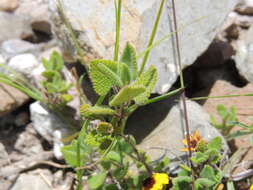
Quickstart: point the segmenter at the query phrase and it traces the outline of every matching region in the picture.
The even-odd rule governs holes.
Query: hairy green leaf
[[[116,96],[110,101],[109,105],[112,106],[118,106],[126,102],[130,101],[136,97],[144,92],[145,92],[146,88],[142,85],[130,85],[122,88]]]
[[[89,118],[92,117],[96,117],[108,115],[112,115],[116,112],[108,107],[96,106],[92,106],[94,107],[81,107],[80,111],[82,116]]]
[[[208,146],[208,149],[215,149],[220,150],[222,147],[222,141],[221,137],[216,137],[210,141],[207,146]]]
[[[47,60],[44,58],[42,59],[42,63],[44,67],[46,70],[57,71],[61,71],[64,65],[64,64],[63,60],[61,56],[58,52],[54,51],[51,55],[49,60]]]
[[[172,181],[173,185],[173,189],[176,190],[191,190],[192,188],[191,189],[191,184],[192,178],[189,176],[181,176],[174,178]]]
[[[88,185],[91,190],[96,189],[97,189],[103,185],[107,175],[107,171],[102,171],[104,172],[101,172],[95,175],[88,178]]]
[[[215,173],[214,169],[210,166],[209,165],[205,165],[200,174],[200,177],[203,178],[207,178],[211,180],[214,180],[215,178]]]
[[[118,64],[118,74],[120,77],[124,85],[128,85],[130,82],[131,80],[130,71],[129,67],[124,63],[120,62],[116,64]]]
[[[209,179],[205,178],[199,178],[195,181],[194,185],[196,189],[197,190],[201,190],[205,188],[209,188],[213,186],[214,184],[215,186],[215,182]]]
[[[154,88],[157,81],[157,69],[153,66],[151,65],[147,71],[146,71],[142,74],[140,76],[134,84],[137,85],[142,85],[146,87],[146,88],[145,92],[144,92],[135,98],[136,103],[141,104],[148,100],[148,99]]]
[[[98,94],[102,96],[107,94],[113,85],[115,85],[121,87],[123,86],[123,83],[121,79],[117,74],[117,62],[112,61],[108,60],[95,60],[90,63],[90,71],[89,69],[91,79],[95,90]]]
[[[130,70],[130,77],[131,81],[137,80],[136,79],[138,70],[137,72],[137,65],[136,52],[134,47],[129,43],[127,43],[125,47],[121,58],[121,62],[122,62],[128,65],[128,66]]]
[[[121,163],[122,158],[120,154],[117,152],[115,151],[111,151],[107,154],[106,159],[120,163]]]
[[[78,146],[77,144],[77,140],[73,140],[71,144],[69,145],[64,146],[61,150],[63,154],[63,156],[66,162],[73,167],[78,167],[77,156],[77,150]],[[82,161],[83,163],[88,160],[89,156],[89,155],[91,152],[91,148],[87,145],[83,143],[81,143],[80,154],[81,159],[82,157]]]

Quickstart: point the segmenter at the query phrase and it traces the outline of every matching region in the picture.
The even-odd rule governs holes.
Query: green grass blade
[[[232,94],[234,95],[229,95],[217,96],[213,96],[199,97],[191,98],[191,100],[196,100],[194,101],[199,100],[214,99],[223,98],[239,97],[248,96],[253,96],[253,94]]]
[[[172,91],[160,96],[153,98],[150,99],[146,101],[143,105],[146,105],[160,101],[165,99],[182,91],[184,88],[179,88],[177,89]]]
[[[148,47],[152,46],[154,40],[158,27],[159,22],[162,12],[165,1],[166,0],[162,0],[160,4],[159,10],[156,17],[155,23],[153,27],[152,33],[151,33],[147,48],[150,48]],[[141,75],[143,71],[149,56],[150,52],[150,50],[147,50],[145,54],[142,62],[141,65],[139,72],[139,75]]]
[[[118,0],[118,4],[116,1],[117,0],[114,0],[115,9],[116,21],[116,32],[115,41],[114,56],[114,61],[118,61],[119,47],[120,29],[120,25],[121,15],[121,4],[122,4],[121,0]]]
[[[4,77],[5,76],[0,76],[0,82],[1,82],[5,84],[15,88],[20,91],[24,93],[30,97],[36,100],[41,101],[42,101],[42,97],[40,93],[37,91],[33,91],[35,90],[30,89],[27,87],[23,86],[20,84],[18,84],[13,81],[9,79]]]

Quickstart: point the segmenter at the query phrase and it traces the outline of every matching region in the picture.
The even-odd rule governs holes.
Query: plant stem
[[[87,129],[87,128],[89,124],[89,120],[85,120],[85,121],[80,132],[79,136],[77,140],[77,166],[78,168],[82,167],[83,163],[81,159],[81,143],[83,140],[85,136]],[[77,190],[82,190],[83,188],[82,182],[82,178],[84,170],[81,169],[76,171],[76,176],[78,184],[77,186]]]
[[[162,0],[160,5],[158,13],[156,17],[155,23],[153,27],[152,33],[151,33],[147,48],[150,48],[148,47],[152,46],[154,40],[158,27],[158,26],[160,19],[163,9],[163,8],[165,1],[166,0]],[[141,65],[139,73],[139,77],[141,75],[143,71],[149,56],[150,52],[150,50],[148,50],[145,54],[142,62]]]
[[[76,173],[78,185],[77,186],[77,190],[81,190],[83,189],[82,180],[83,170],[77,170]],[[81,167],[82,166],[81,159],[80,149],[81,149],[80,143],[78,140],[77,145],[77,159],[78,167]]]
[[[138,150],[135,146],[128,138],[127,136],[121,135],[120,136],[122,137],[131,145],[137,157],[138,161],[142,163],[146,169],[149,174],[152,175],[153,172],[152,171],[151,165],[150,167],[146,162],[144,157],[142,157],[144,156],[140,154]]]
[[[186,100],[185,91],[183,91],[182,95],[181,93],[181,98],[183,105],[183,111],[185,123],[186,135],[188,150],[189,153],[188,158],[188,163],[192,170],[192,189],[194,190],[194,173],[191,161],[192,152],[191,150],[190,139],[189,124],[188,120]],[[180,72],[180,78],[181,88],[184,88],[184,81],[182,69],[183,69],[182,66],[180,49],[179,40],[179,36],[177,30],[177,22],[176,13],[175,0],[172,0],[173,17],[174,23],[174,30],[176,31],[175,35],[176,41],[177,59]]]
[[[116,23],[116,34],[115,39],[116,37],[115,41],[114,56],[114,61],[118,61],[119,47],[119,42],[120,32],[120,28],[121,12],[121,0],[118,0],[118,4],[116,1],[117,0],[114,0],[115,7]]]

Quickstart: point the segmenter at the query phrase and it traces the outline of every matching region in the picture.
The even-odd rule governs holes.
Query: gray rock
[[[46,182],[40,174],[39,176],[39,172],[36,174],[21,174],[18,178],[14,185],[13,186],[10,190],[51,190],[51,187]]]
[[[20,5],[16,11],[15,10],[15,15],[24,17],[29,18],[28,20],[34,30],[42,32],[49,34],[51,34],[51,29],[49,17],[48,2],[48,0],[20,0]]]
[[[0,43],[6,40],[10,39],[14,39],[19,38],[24,39],[29,36],[33,33],[29,24],[23,17],[18,17],[13,14],[4,12],[0,12],[0,29],[1,27],[0,36]]]
[[[240,74],[247,80],[252,83],[253,81],[253,69],[252,65],[253,61],[253,27],[249,28],[251,29],[245,31],[241,33],[238,40],[233,42],[232,44],[236,52],[234,59],[235,59],[236,65],[237,68]]]
[[[156,104],[150,105],[135,114],[129,121],[129,128],[131,125],[131,129],[128,129],[130,133],[133,133],[137,138],[139,142],[139,148],[146,151],[151,158],[155,160],[162,156],[166,152],[169,158],[173,159],[180,156],[186,154],[180,150],[185,147],[182,142],[185,133],[182,127],[184,122],[184,120],[179,103],[170,103],[175,101],[171,99],[166,101],[160,102]],[[189,125],[191,134],[198,130],[203,139],[208,141],[213,138],[217,136],[221,136],[223,138],[219,132],[209,123],[209,115],[196,103],[192,101],[187,101],[187,105]],[[140,114],[144,114],[144,117],[140,117]]]
[[[0,0],[0,11],[13,11],[17,8],[19,4],[19,0]]]
[[[4,167],[5,165],[10,164],[10,161],[9,156],[5,149],[4,145],[1,143],[0,144],[0,167]]]
[[[236,0],[208,0],[204,2],[200,0],[188,2],[181,0],[176,1],[178,26],[180,30],[180,45],[183,67],[185,67],[193,63],[197,57],[201,55],[210,44],[229,11],[234,7]],[[77,0],[73,1],[69,0],[62,0],[64,11],[67,17],[72,25],[74,30],[78,32],[78,39],[82,47],[86,52],[86,62],[91,59],[100,57],[107,58],[112,58],[113,52],[115,24],[113,1],[99,1]],[[121,49],[127,41],[135,45],[140,53],[145,49],[154,21],[155,17],[160,1],[156,0],[137,1],[132,0],[123,2],[121,34]],[[173,48],[173,40],[169,39],[153,49],[151,56],[148,61],[147,66],[153,64],[158,68],[159,73],[159,77],[155,92],[162,93],[166,92],[175,81],[178,75],[175,63],[175,58]],[[66,50],[74,55],[74,49],[68,36],[66,30],[57,14],[56,8],[54,0],[49,0],[50,4],[51,13],[54,25],[53,29],[55,33],[62,42]],[[171,3],[165,8],[161,19],[156,39],[157,40],[172,32],[172,16]]]
[[[14,39],[10,40],[7,40],[2,43],[0,47],[0,51],[5,59],[10,59],[10,58],[19,54],[30,53],[35,53],[39,52],[39,47],[36,45],[26,41],[19,39]]]

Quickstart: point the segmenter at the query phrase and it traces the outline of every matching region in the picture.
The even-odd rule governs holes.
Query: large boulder
[[[247,30],[241,33],[238,40],[234,41],[232,44],[236,52],[236,54],[234,58],[236,63],[236,66],[240,74],[248,81],[252,83],[253,83],[253,69],[252,65],[253,61],[253,26]]]
[[[29,24],[25,18],[23,17],[17,17],[14,15],[10,13],[4,12],[0,12],[0,29],[1,27],[0,36],[0,43],[6,40],[11,39],[19,38],[24,39],[33,33],[31,28]]]
[[[146,106],[138,110],[130,117],[127,128],[127,132],[133,134],[137,139],[137,143],[139,144],[139,148],[146,151],[152,160],[156,160],[166,153],[167,156],[172,159],[175,159],[186,154],[180,150],[185,147],[182,141],[185,137],[184,116],[183,117],[182,107],[177,98],[170,98],[170,99],[157,103]],[[188,100],[186,103],[188,112],[189,130],[192,135],[197,129],[204,140],[209,141],[215,137],[220,136],[223,140],[224,144],[224,148],[227,149],[227,144],[226,146],[225,140],[219,132],[210,124],[209,119],[209,115],[205,112],[201,106],[196,103],[192,101]]]
[[[234,6],[237,0],[225,0],[221,1],[217,0],[198,0],[192,1],[178,0],[176,3],[177,16],[180,40],[180,45],[183,68],[193,63],[197,57],[203,53],[213,40],[217,30],[219,29],[228,13]],[[105,0],[101,1],[77,0],[61,0],[67,18],[70,22],[78,35],[78,40],[86,53],[86,61],[95,58],[112,58],[113,54],[115,27],[114,2]],[[139,53],[143,51],[147,45],[148,39],[151,32],[160,2],[160,0],[149,0],[141,1],[129,0],[123,2],[122,11],[121,40],[121,51],[126,42],[128,41],[135,45]],[[153,64],[158,68],[159,73],[159,77],[155,92],[162,93],[167,92],[178,76],[175,61],[174,40],[171,38],[154,48],[148,61],[147,66]],[[54,0],[49,0],[50,4],[51,14],[54,25],[53,29],[55,33],[62,42],[66,50],[73,54],[75,53],[74,49],[65,27],[56,10],[56,5]],[[168,2],[162,14],[158,32],[155,40],[160,39],[173,31],[173,24],[171,2]]]

